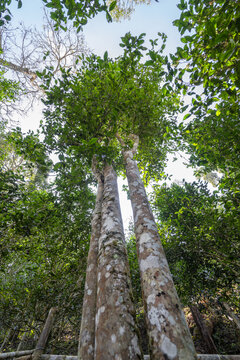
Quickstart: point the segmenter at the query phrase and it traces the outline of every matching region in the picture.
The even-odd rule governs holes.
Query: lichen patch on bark
[[[168,337],[164,335],[162,336],[162,340],[161,349],[166,358],[167,355],[167,359],[172,360],[176,359],[177,353],[178,353],[176,345],[172,343]]]
[[[140,264],[140,268],[141,272],[145,272],[147,269],[151,269],[156,268],[158,269],[160,265],[159,262],[159,258],[156,256],[152,254],[151,254],[146,257],[147,258],[142,259],[141,263]]]

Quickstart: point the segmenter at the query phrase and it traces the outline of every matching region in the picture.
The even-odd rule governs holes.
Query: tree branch
[[[125,149],[131,151],[133,155],[134,154],[135,154],[137,150],[139,143],[139,136],[134,134],[130,134],[129,137],[129,139],[134,141],[133,147],[130,149]],[[117,132],[115,135],[119,142],[122,146],[122,147],[126,148],[127,146],[121,137]]]
[[[117,132],[115,135],[119,142],[123,147],[126,147],[126,145],[123,140]]]

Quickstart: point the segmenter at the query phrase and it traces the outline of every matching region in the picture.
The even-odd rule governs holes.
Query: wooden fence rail
[[[10,358],[19,357],[32,354],[34,352],[34,348],[33,350],[28,350],[12,352],[4,353],[0,353],[0,359],[5,359]]]
[[[227,355],[207,354],[198,354],[198,360],[240,360],[240,355]],[[60,355],[42,354],[40,357],[41,360],[77,360],[78,358],[77,356],[69,355]],[[18,352],[0,353],[0,359],[10,359],[23,356],[25,355],[29,355],[33,354],[34,350],[33,348],[32,350],[20,351]],[[150,360],[150,356],[145,354],[144,359],[145,360]]]

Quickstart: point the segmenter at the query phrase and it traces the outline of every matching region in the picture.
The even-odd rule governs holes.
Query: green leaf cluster
[[[240,64],[239,60],[240,56],[240,6],[238,2],[234,0],[230,0],[226,1],[222,0],[211,1],[203,0],[198,1],[194,0],[190,0],[186,1],[182,0],[178,6],[182,12],[180,18],[174,22],[182,35],[185,33],[190,34],[183,37],[182,42],[186,45],[182,48],[179,47],[175,61],[183,59],[187,61],[187,70],[189,73],[192,84],[202,84],[207,91],[222,93],[224,91],[230,92],[229,96],[235,96],[238,92],[240,84],[239,80]]]
[[[239,281],[238,272],[239,262],[238,258],[240,242],[239,241],[239,235],[240,225],[238,212],[231,202],[230,204],[227,196],[215,193],[211,194],[204,183],[200,182],[189,183],[185,182],[181,185],[173,183],[170,187],[166,185],[156,188],[154,199],[155,210],[159,224],[159,230],[164,242],[164,246],[174,280],[178,293],[182,300],[186,305],[201,298],[204,294],[208,297],[214,297],[218,296],[226,299],[234,295],[236,302],[236,287],[239,287]]]
[[[168,134],[176,130],[175,115],[179,105],[179,97],[178,92],[169,81],[165,81],[168,73],[167,67],[168,61],[162,54],[166,39],[163,35],[163,45],[157,50],[157,40],[151,41],[152,48],[148,49],[144,46],[144,33],[137,37],[127,33],[122,39],[120,46],[124,49],[123,55],[114,60],[109,58],[108,53],[104,54],[103,58],[93,55],[82,59],[81,66],[76,73],[71,73],[62,69],[62,77],[54,82],[50,72],[46,77],[46,91],[48,98],[44,102],[46,106],[45,114],[46,122],[44,129],[46,140],[52,150],[65,152],[67,151],[76,157],[81,156],[90,164],[93,155],[97,154],[99,162],[104,158],[109,161],[113,161],[122,168],[120,147],[115,136],[117,132],[129,144],[129,138],[130,134],[138,135],[140,139],[139,151],[137,157],[141,168],[145,169],[151,176],[156,175],[162,167],[166,155],[167,145],[169,138]],[[49,88],[50,82],[55,84]]]
[[[54,181],[49,182],[39,176],[37,182],[35,178],[29,180],[29,172],[36,168],[45,174],[51,170],[52,164],[47,155],[45,146],[41,143],[37,134],[28,134],[24,136],[19,129],[2,132],[0,147],[0,238],[0,253],[1,257],[0,268],[0,310],[1,324],[0,339],[4,334],[13,322],[16,328],[24,329],[31,328],[30,319],[34,322],[33,335],[37,332],[45,318],[47,310],[52,306],[59,305],[58,321],[56,325],[57,331],[66,331],[70,329],[76,336],[72,338],[71,345],[77,347],[79,323],[75,316],[76,312],[80,314],[84,288],[83,283],[85,272],[90,232],[91,215],[95,198],[89,186],[92,182],[91,177],[86,178],[86,173],[79,164],[72,164],[66,156],[63,165],[56,168],[55,172],[49,174],[54,176]],[[63,337],[54,339],[53,348],[60,342],[65,352]]]
[[[80,31],[83,25],[87,23],[89,19],[93,17],[97,14],[102,11],[106,12],[106,16],[108,21],[112,21],[109,11],[113,10],[114,4],[112,3],[108,9],[108,7],[105,0],[101,1],[97,0],[92,1],[58,0],[43,0],[43,2],[50,11],[50,15],[52,19],[55,23],[55,28],[58,29],[59,27],[66,31],[67,21],[73,21],[73,25]],[[13,0],[0,0],[0,26],[2,26],[10,21],[11,21],[12,16],[11,12],[9,8]],[[18,4],[18,8],[22,8],[22,0],[16,0]]]
[[[18,94],[20,89],[19,85],[15,82],[4,77],[5,72],[0,66],[0,101],[2,102],[7,101],[5,102],[10,102],[15,100]]]

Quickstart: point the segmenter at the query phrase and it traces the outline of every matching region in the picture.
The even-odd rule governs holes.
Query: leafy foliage
[[[57,328],[63,332],[68,328],[76,335],[74,342],[71,346],[77,346],[79,320],[74,316],[76,312],[80,314],[83,295],[83,284],[90,233],[91,212],[93,207],[94,197],[89,187],[89,181],[76,169],[78,178],[73,181],[73,174],[69,170],[70,166],[58,167],[55,181],[50,185],[44,177],[52,163],[47,156],[45,148],[35,133],[24,136],[17,130],[5,133],[1,146],[1,161],[0,184],[1,207],[0,230],[1,237],[0,248],[1,253],[0,276],[0,286],[1,300],[0,304],[1,324],[0,338],[5,329],[11,328],[11,324],[22,329],[32,328],[33,324],[29,324],[29,318],[33,321],[36,332],[44,319],[48,310],[52,306],[59,305],[58,322]],[[57,346],[57,338],[54,339],[53,347]],[[14,157],[16,162],[10,162]]]
[[[46,137],[46,141],[53,150],[71,153],[75,157],[82,156],[82,162],[86,161],[90,164],[93,155],[98,154],[100,163],[103,156],[110,161],[114,160],[121,170],[121,151],[115,136],[117,132],[129,143],[129,134],[137,134],[140,138],[140,144],[137,158],[141,168],[146,170],[150,177],[159,173],[166,155],[167,145],[170,137],[169,133],[176,128],[174,114],[178,107],[179,101],[178,94],[169,82],[161,86],[167,74],[166,66],[167,58],[162,55],[164,44],[156,51],[157,40],[151,40],[152,49],[148,50],[144,45],[144,33],[136,38],[129,33],[124,36],[120,45],[124,50],[124,54],[115,60],[109,59],[107,51],[102,58],[93,55],[82,59],[81,67],[75,75],[63,70],[61,79],[55,80],[55,84],[49,89],[49,85],[53,82],[51,71],[42,75],[46,83],[46,91],[48,98],[45,102],[47,107],[45,111],[46,123],[44,130]],[[145,54],[146,60],[142,61]]]
[[[106,16],[108,21],[113,21],[109,12],[114,8],[110,5],[109,10],[105,0],[103,2],[99,1],[77,1],[71,0],[67,1],[61,0],[43,0],[45,5],[50,11],[51,17],[55,22],[57,30],[60,26],[62,29],[66,29],[66,25],[68,20],[73,20],[73,25],[78,28],[79,32],[81,30],[83,25],[87,23],[88,19],[94,17],[98,13],[102,11],[106,11]],[[4,25],[7,22],[11,21],[12,16],[11,12],[9,8],[13,0],[0,0],[0,12],[1,16],[0,21],[0,26]],[[18,8],[22,8],[23,4],[22,0],[17,0],[18,4]]]
[[[10,21],[12,16],[10,11],[8,7],[9,7],[12,1],[13,0],[1,0],[0,3],[0,26],[3,26],[5,23]],[[21,8],[22,6],[22,0],[16,0],[18,4],[18,8]]]
[[[181,81],[184,73],[188,73],[191,86],[189,93],[193,98],[189,115],[194,115],[194,119],[189,124],[183,126],[183,133],[185,138],[190,144],[190,151],[194,159],[195,153],[198,160],[193,161],[194,164],[203,162],[213,168],[225,171],[231,161],[231,166],[236,166],[236,157],[239,152],[238,141],[236,137],[239,130],[238,120],[239,114],[239,85],[240,64],[239,57],[240,7],[239,3],[233,0],[200,1],[190,0],[186,2],[182,0],[178,6],[182,11],[180,19],[174,22],[182,35],[186,32],[191,34],[180,39],[185,45],[177,51],[176,56],[171,56],[176,65],[182,59],[186,65],[183,69],[179,63],[179,80]],[[201,96],[194,92],[193,88],[202,84],[203,90]],[[183,85],[186,94],[187,85]]]
[[[4,105],[15,101],[20,91],[20,87],[18,83],[14,81],[8,79],[3,75],[5,75],[5,71],[0,67],[0,100],[1,104],[0,119],[0,131],[2,131],[2,127],[4,127],[6,121],[4,116],[6,112],[4,108]]]
[[[179,65],[179,80],[184,92],[192,96],[189,114],[186,114],[180,126],[181,135],[184,141],[184,148],[190,155],[190,162],[197,170],[198,174],[202,175],[214,171],[221,172],[221,179],[219,185],[225,197],[228,196],[228,201],[238,204],[239,198],[239,156],[240,152],[238,135],[239,131],[239,84],[240,65],[239,58],[240,8],[238,2],[230,0],[225,1],[219,0],[209,2],[204,0],[198,1],[192,0],[186,1],[182,0],[178,6],[182,12],[180,18],[174,22],[182,35],[188,33],[181,39],[185,46],[178,49],[177,54],[171,57],[175,63]],[[191,85],[184,84],[183,79],[186,72]]]
[[[236,210],[230,207],[224,196],[220,196],[215,193],[211,195],[206,185],[200,182],[192,184],[185,182],[181,186],[174,183],[169,188],[165,185],[156,189],[156,194],[154,199],[156,212],[159,223],[159,229],[164,241],[164,245],[171,269],[180,297],[186,304],[190,303],[205,294],[209,296],[228,296],[232,291],[232,294],[238,281],[238,255],[240,243],[239,240],[239,231],[240,225]]]
[[[182,35],[186,32],[191,34],[185,36],[180,40],[185,44],[183,48],[178,48],[178,60],[183,59],[187,61],[187,70],[190,75],[191,82],[196,85],[203,83],[204,89],[212,94],[219,93],[222,100],[225,97],[236,98],[239,89],[240,55],[239,39],[240,27],[240,4],[234,0],[217,0],[213,1],[201,0],[202,1],[190,0],[186,1],[182,0],[178,6],[182,11],[180,19],[174,22]]]
[[[109,10],[113,20],[119,21],[123,19],[124,18],[129,19],[131,15],[134,11],[135,10],[135,6],[141,4],[150,4],[150,0],[119,0],[117,1],[107,0],[107,4],[110,4]]]
[[[0,101],[10,101],[14,100],[18,92],[18,85],[17,83],[12,81],[5,78],[4,79],[4,75],[5,71],[0,68]]]

